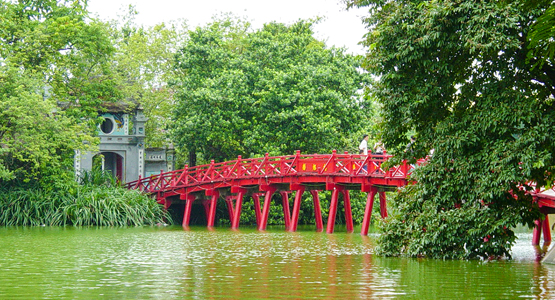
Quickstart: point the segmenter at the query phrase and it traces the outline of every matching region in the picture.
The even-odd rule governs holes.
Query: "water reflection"
[[[318,233],[309,228],[292,233],[277,228],[262,232],[247,228],[234,231],[223,228],[207,229],[192,227],[185,231],[180,227],[152,228],[104,228],[43,227],[39,228],[0,228],[0,299],[88,299],[102,297],[106,298],[141,299],[159,298],[168,299],[198,299],[215,298],[238,299],[285,298],[300,299],[376,299],[413,298],[417,299],[454,298],[505,298],[530,297],[547,299],[555,297],[555,265],[543,265],[535,262],[535,250],[530,244],[531,235],[524,233],[519,235],[519,241],[513,249],[514,261],[450,261],[417,259],[383,258],[372,254],[374,238],[338,232],[334,234]]]

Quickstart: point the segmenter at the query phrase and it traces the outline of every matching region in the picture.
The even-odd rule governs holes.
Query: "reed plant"
[[[0,189],[0,226],[61,226],[65,225],[86,226],[131,226],[152,225],[160,223],[171,223],[171,218],[167,211],[152,198],[133,190],[129,190],[117,185],[116,181],[108,178],[101,174],[91,174],[79,185],[70,183],[61,186],[55,191],[47,191],[36,187],[26,188],[8,188]]]

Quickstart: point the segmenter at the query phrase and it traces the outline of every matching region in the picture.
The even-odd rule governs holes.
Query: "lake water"
[[[0,228],[0,299],[377,299],[508,299],[523,298],[546,299],[555,298],[555,265],[537,263],[535,249],[531,245],[531,232],[518,232],[519,240],[513,249],[514,261],[460,261],[420,259],[383,258],[373,255],[375,233],[367,237],[344,233],[340,226],[335,234],[315,233],[312,227],[301,228],[296,233],[284,232],[282,228],[271,228],[265,232],[259,232],[252,228],[242,228],[236,232],[224,227],[210,231],[203,227],[193,227],[187,231],[177,226],[163,227],[117,228],[38,227]]]

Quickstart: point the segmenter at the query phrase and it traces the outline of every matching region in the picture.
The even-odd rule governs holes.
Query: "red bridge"
[[[400,165],[386,170],[382,168],[382,164],[389,159],[390,155],[369,155],[337,154],[335,149],[332,154],[319,154],[305,155],[297,151],[295,155],[244,159],[239,156],[237,160],[197,166],[159,174],[127,183],[128,189],[136,189],[155,195],[158,202],[168,208],[172,203],[186,201],[183,217],[183,226],[189,226],[193,201],[199,201],[204,205],[208,227],[214,227],[217,199],[225,198],[231,223],[231,228],[235,229],[239,227],[243,198],[249,195],[254,201],[257,226],[259,230],[266,230],[272,195],[277,192],[281,194],[285,228],[296,232],[302,195],[305,191],[309,191],[313,199],[316,229],[322,232],[323,224],[319,194],[323,190],[332,191],[326,231],[331,234],[334,230],[340,194],[342,194],[347,232],[353,232],[353,224],[349,190],[358,190],[368,193],[361,234],[367,236],[375,195],[379,195],[381,217],[387,217],[387,212],[385,191],[393,191],[407,184],[407,177],[415,167],[404,162]],[[555,192],[551,190],[538,190],[532,194],[547,218],[536,222],[533,243],[537,245],[543,228],[545,241],[552,241],[547,214],[555,212]],[[292,211],[290,210],[288,195],[295,190],[295,195]],[[416,165],[424,163],[426,159],[420,159]]]

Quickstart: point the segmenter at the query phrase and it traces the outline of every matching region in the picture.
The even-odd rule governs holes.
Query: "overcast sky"
[[[191,28],[210,22],[213,16],[223,13],[231,12],[235,15],[244,17],[252,23],[254,28],[261,28],[262,24],[274,21],[290,24],[300,19],[314,18],[318,16],[326,18],[314,27],[318,39],[326,41],[328,46],[334,45],[340,47],[346,47],[349,53],[364,54],[364,48],[358,44],[366,31],[361,21],[361,17],[365,15],[365,10],[356,9],[346,10],[339,0],[282,0],[278,1],[256,0],[126,0],[89,0],[89,10],[102,19],[114,19],[131,4],[135,6],[139,14],[136,19],[138,23],[148,26],[173,20],[185,19]]]

